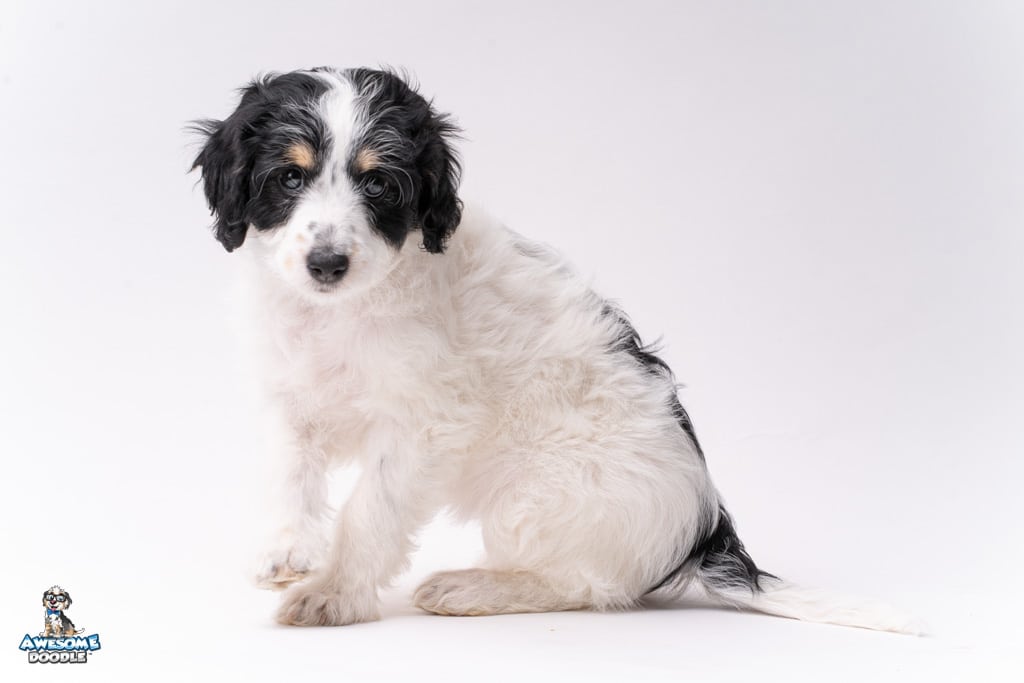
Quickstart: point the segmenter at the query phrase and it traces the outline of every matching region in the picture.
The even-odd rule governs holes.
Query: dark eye
[[[304,176],[298,169],[290,168],[280,176],[280,182],[283,187],[290,191],[296,191],[302,188],[304,181]]]
[[[382,196],[389,190],[389,185],[386,180],[377,176],[371,176],[364,182],[363,189],[366,195],[371,198],[377,198]]]

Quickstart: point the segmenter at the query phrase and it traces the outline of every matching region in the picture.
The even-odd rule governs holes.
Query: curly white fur
[[[444,505],[481,521],[491,568],[530,572],[551,586],[544,608],[586,605],[605,608],[629,605],[662,578],[682,544],[693,537],[702,512],[715,496],[702,463],[671,413],[669,381],[655,381],[628,354],[611,352],[621,332],[603,304],[562,262],[470,208],[444,256],[425,253],[410,239],[383,283],[364,294],[325,306],[288,291],[257,262],[251,291],[260,311],[269,391],[278,410],[278,438],[289,461],[290,565],[269,564],[302,575],[326,503],[324,477],[328,465],[358,458],[365,472],[339,518],[328,566],[338,590],[373,592],[403,569],[415,530]],[[282,619],[305,623],[294,610],[310,589],[301,585],[285,598]],[[365,603],[366,611],[330,620],[359,621],[377,614]],[[259,240],[241,250],[261,261]]]

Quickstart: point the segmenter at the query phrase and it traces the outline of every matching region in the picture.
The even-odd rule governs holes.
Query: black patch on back
[[[719,504],[717,525],[713,528],[706,528],[699,541],[674,568],[670,570],[662,580],[647,592],[652,592],[665,587],[681,587],[696,573],[711,589],[744,588],[755,592],[761,590],[760,581],[762,577],[777,578],[759,569],[745,549],[737,534],[731,517],[724,507]],[[674,383],[673,373],[665,361],[656,355],[654,346],[645,346],[625,314],[610,304],[605,304],[601,315],[614,319],[620,331],[612,350],[626,352],[650,374]],[[703,463],[704,456],[688,414],[679,401],[677,393],[673,390],[670,400],[670,406],[677,421],[692,443]],[[710,527],[706,520],[703,526]]]
[[[612,350],[624,352],[630,355],[651,375],[664,378],[669,382],[674,384],[674,376],[668,364],[655,353],[657,349],[654,345],[644,345],[638,333],[624,313],[607,302],[602,311],[602,315],[616,320],[620,331]],[[700,458],[704,461],[704,454],[696,436],[694,428],[687,412],[679,401],[677,392],[673,389],[670,400],[670,407],[675,418],[694,446]]]

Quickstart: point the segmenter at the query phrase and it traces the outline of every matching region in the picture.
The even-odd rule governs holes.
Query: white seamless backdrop
[[[41,631],[40,594],[58,582],[75,597],[71,617],[104,645],[74,676],[94,680],[243,680],[480,680],[1021,680],[1021,454],[1024,208],[1024,9],[1014,2],[389,2],[7,2],[0,9],[0,624],[0,681],[34,680],[63,665],[29,665],[17,647],[23,634]],[[621,302],[648,341],[661,336],[715,478],[755,559],[768,570],[798,581],[889,600],[923,616],[934,635],[916,639],[700,608],[452,619],[419,614],[408,606],[410,587],[430,569],[469,565],[480,548],[474,529],[439,520],[423,533],[414,568],[386,596],[383,622],[340,629],[293,630],[272,624],[275,596],[251,589],[245,571],[259,539],[263,467],[251,382],[235,361],[229,290],[235,263],[209,235],[209,214],[189,167],[196,146],[184,129],[190,119],[229,114],[237,88],[259,72],[322,64],[406,66],[465,130],[463,197],[481,202],[515,229],[566,251],[599,291]]]

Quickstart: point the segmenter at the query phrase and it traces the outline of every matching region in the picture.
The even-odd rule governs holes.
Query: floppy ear
[[[65,599],[66,597],[65,605],[64,609],[70,608],[72,601],[70,594],[65,591]]]
[[[47,592],[49,591],[45,591],[42,597],[42,605],[45,607],[47,607],[46,600]]]
[[[417,161],[422,184],[418,208],[419,222],[422,232],[424,249],[432,253],[443,253],[448,237],[454,232],[461,219],[462,204],[457,195],[461,167],[450,142],[458,133],[457,127],[451,123],[447,116],[438,114],[431,108],[429,118],[423,127],[421,134],[427,137]]]
[[[263,84],[257,81],[246,88],[237,109],[225,121],[209,120],[196,122],[193,129],[206,137],[206,143],[194,162],[191,170],[201,168],[205,194],[212,214],[216,216],[215,235],[229,253],[240,246],[245,240],[248,223],[245,213],[251,191],[250,180],[255,159],[253,142],[260,118],[265,116],[266,110]]]

